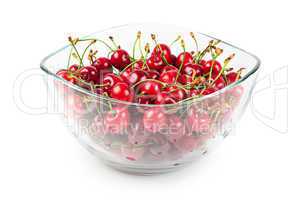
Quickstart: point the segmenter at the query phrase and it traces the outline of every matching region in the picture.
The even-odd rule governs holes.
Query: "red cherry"
[[[97,71],[105,70],[110,71],[111,71],[111,63],[109,59],[104,57],[100,57],[94,61],[92,65],[97,69]]]
[[[131,61],[130,62],[130,57],[127,51],[126,51],[122,49],[119,49],[115,51],[111,56],[111,64],[115,67],[120,70],[129,65]]]
[[[127,109],[122,107],[115,107],[107,113],[106,114],[104,118],[104,123],[105,129],[106,131],[111,133],[112,134],[118,134],[122,131],[128,127],[130,121],[130,117],[129,113]]]
[[[181,101],[182,100],[186,97],[186,93],[183,89],[179,88],[176,86],[172,86],[165,88],[165,90],[164,91],[168,92],[171,97],[177,101]]]
[[[215,92],[217,90],[211,87],[209,88],[207,88],[201,91],[200,94],[204,95],[208,95]]]
[[[97,71],[95,67],[91,66],[86,66],[84,67],[83,67],[79,70],[80,78],[86,82],[94,82],[94,83],[96,82],[98,77],[97,75]]]
[[[179,74],[178,81],[178,82],[184,85],[190,84],[194,81],[193,80],[192,76],[187,75],[185,74],[181,74],[180,76]]]
[[[201,91],[196,89],[192,89],[190,90],[189,91],[189,95],[187,96],[191,97],[198,96],[199,95]]]
[[[74,84],[76,84],[77,80],[76,82],[76,78],[73,77],[75,76],[70,75],[68,71],[64,69],[60,70],[55,74],[58,76],[64,79],[65,80],[66,80]]]
[[[155,56],[164,57],[168,63],[171,63],[172,62],[171,55],[171,51],[169,47],[165,44],[157,44],[159,45],[155,45],[157,46],[153,49],[152,56]]]
[[[220,77],[216,79],[214,84],[217,89],[218,90],[224,88],[226,85],[226,83],[223,77],[221,75]],[[217,78],[213,76],[213,79]]]
[[[202,59],[200,60],[198,61],[200,62],[198,62],[200,66],[205,65],[206,64],[206,60]]]
[[[161,73],[159,80],[165,83],[170,84],[174,83],[176,79],[177,74],[177,70],[170,70],[168,71],[167,71],[163,73]]]
[[[151,80],[147,80],[149,81],[146,81],[142,83],[138,86],[138,90],[141,94],[150,95],[158,95],[156,94],[160,93],[162,86],[162,84]]]
[[[107,89],[113,87],[116,83],[121,82],[123,82],[123,80],[118,76],[112,73],[107,73],[106,75],[105,73],[103,80],[103,84],[104,84],[108,85],[104,87],[107,88]]]
[[[138,97],[137,95],[135,101],[140,104],[152,104],[153,100],[155,96],[151,95],[139,95]]]
[[[131,68],[136,69],[143,69],[143,68],[145,64],[143,60],[139,60],[137,61],[131,65]]]
[[[170,58],[171,56],[171,63],[168,63],[174,65],[175,66],[176,65],[177,57],[173,54],[171,54]]]
[[[150,79],[158,79],[160,75],[160,73],[158,71],[154,70],[149,70],[151,71],[147,71],[147,78]]]
[[[175,70],[178,71],[178,68],[174,67],[176,66],[169,65],[168,66],[164,66],[161,70],[160,72],[163,73],[171,70]]]
[[[191,54],[188,52],[183,52],[179,54],[176,61],[176,66],[179,67],[182,65],[184,66],[184,65],[188,63],[192,63],[193,62],[193,58]]]
[[[79,69],[79,65],[75,64],[73,65],[72,65],[68,68],[68,72],[69,71],[73,73],[75,72]]]
[[[186,74],[192,76],[192,75],[196,76],[200,76],[202,73],[201,74],[201,69],[200,65],[195,64],[191,63],[187,63],[189,64],[184,65],[181,71],[181,73]]]
[[[107,91],[102,87],[98,87],[94,89],[94,93],[101,95],[105,93]]]
[[[201,69],[204,75],[205,74],[206,74],[210,72],[210,71],[212,67],[212,73],[217,74],[219,74],[221,72],[222,68],[221,64],[216,60],[210,60],[206,62],[205,65],[201,65]]]
[[[226,74],[226,79],[228,84],[229,84],[233,83],[239,79],[239,76],[237,72],[228,72],[230,73]]]
[[[144,113],[143,120],[145,130],[151,133],[159,132],[163,127],[164,129],[167,121],[167,119],[161,108],[150,108],[150,109],[145,111]]]
[[[154,103],[157,104],[175,104],[176,102],[176,100],[172,98],[168,92],[162,91],[164,92],[159,93],[156,97],[156,99]]]
[[[133,85],[138,82],[142,80],[148,79],[147,78],[147,74],[142,70],[136,69],[132,71],[132,70],[133,69],[129,68],[127,69],[120,75],[124,81],[126,81],[129,85]]]
[[[132,96],[133,95],[127,83],[123,82],[117,82],[110,90],[110,95],[112,98],[124,101],[131,101],[133,99]]]
[[[148,58],[146,62],[148,67],[152,69],[154,69],[158,70],[162,68],[163,65],[164,67],[164,63],[161,57],[157,56],[150,56],[152,57]]]

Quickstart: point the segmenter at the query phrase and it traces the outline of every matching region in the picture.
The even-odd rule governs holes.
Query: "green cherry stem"
[[[76,53],[76,56],[79,58],[80,62],[80,66],[83,66],[83,62],[78,51],[76,47],[77,42],[78,44],[79,39],[75,39],[74,41],[70,35],[68,38],[69,41]]]
[[[132,56],[133,54],[132,58],[135,59],[135,56],[136,46],[141,34],[140,30],[139,32],[138,30],[137,36],[134,42]]]
[[[134,88],[138,85],[142,83],[147,81],[151,81],[156,82],[162,85],[163,87],[167,85],[167,83],[162,82],[156,79],[146,79],[142,80],[136,83],[131,87]]]
[[[91,41],[96,40],[96,41],[101,43],[105,45],[106,47],[112,51],[115,51],[115,49],[114,49],[104,41],[99,39],[93,38],[84,38],[86,39],[81,39],[78,41]]]
[[[85,55],[87,51],[92,45],[96,43],[96,40],[92,40],[87,46],[84,50],[83,54],[82,52],[81,60],[83,60]]]
[[[120,45],[119,47],[114,40],[115,39],[111,36],[109,36],[109,38],[116,49],[120,49]]]
[[[196,52],[199,52],[199,48],[197,40],[193,32],[190,32],[190,35],[194,41],[196,46]]]
[[[181,70],[183,66],[184,61],[186,56],[185,44],[183,39],[181,39],[181,46],[183,49],[183,56],[184,54],[183,59],[181,63],[176,76],[175,83],[177,83],[177,80],[180,74]]]
[[[158,45],[158,49],[159,48],[161,52],[161,56],[163,61],[166,65],[170,65],[167,61],[165,57],[164,53],[160,45],[160,43],[159,45],[156,39],[156,35],[155,34],[151,34],[151,37],[154,42],[157,47]]]
[[[178,37],[177,35],[177,37],[174,41],[173,40],[169,46],[171,47],[172,46],[181,39],[181,38],[180,34]]]

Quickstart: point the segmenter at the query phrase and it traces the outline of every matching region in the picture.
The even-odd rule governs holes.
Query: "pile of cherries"
[[[151,35],[155,45],[151,52],[148,42],[139,58],[135,58],[135,49],[131,55],[124,49],[114,43],[112,37],[110,37],[115,47],[111,47],[105,43],[110,49],[109,55],[105,57],[96,57],[97,51],[90,49],[88,56],[89,65],[84,64],[85,54],[91,45],[101,40],[92,39],[82,55],[78,53],[76,46],[82,40],[68,38],[73,48],[70,57],[76,57],[77,64],[68,65],[68,69],[62,69],[57,72],[58,76],[97,95],[103,95],[120,101],[117,102],[103,99],[103,103],[109,104],[102,111],[90,105],[98,106],[99,102],[93,104],[85,100],[91,96],[75,90],[67,95],[68,101],[64,102],[70,110],[76,112],[76,120],[81,118],[88,121],[88,135],[102,142],[107,151],[116,153],[129,160],[150,160],[175,159],[200,147],[216,134],[215,128],[218,124],[227,123],[243,92],[243,88],[239,86],[227,91],[223,95],[224,100],[216,102],[214,98],[205,99],[187,106],[176,106],[175,110],[169,110],[163,106],[144,106],[148,104],[169,104],[180,105],[179,103],[211,94],[235,82],[241,78],[241,69],[234,70],[227,65],[234,55],[230,55],[222,64],[216,59],[224,51],[216,46],[219,41],[210,41],[205,50],[192,52],[186,51],[183,39],[180,43],[183,51],[176,56],[171,50],[171,45],[157,42],[155,35]],[[121,101],[137,103],[142,105],[138,106],[126,103],[124,105]],[[139,32],[135,45],[140,39]],[[192,38],[197,42],[191,32]]]
[[[110,57],[90,57],[90,65],[84,66],[82,61],[78,64],[73,64],[66,69],[62,69],[57,72],[57,75],[70,82],[100,95],[105,95],[118,100],[138,103],[141,104],[173,104],[194,97],[199,97],[210,94],[227,86],[240,78],[240,70],[234,71],[231,69],[227,68],[215,59],[203,60],[204,54],[210,51],[215,54],[215,57],[223,51],[210,44],[203,52],[188,52],[184,51],[177,56],[172,54],[170,46],[162,43],[157,43],[148,57],[143,56],[137,59],[129,55],[126,50],[119,48],[112,50]],[[71,40],[75,44],[78,41]],[[227,59],[231,59],[233,55]]]

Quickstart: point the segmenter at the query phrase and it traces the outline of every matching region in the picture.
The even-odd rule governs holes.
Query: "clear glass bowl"
[[[211,149],[229,134],[240,118],[246,107],[255,84],[260,62],[257,57],[243,50],[225,42],[220,42],[218,46],[224,50],[224,56],[219,57],[220,61],[233,52],[237,55],[231,62],[232,66],[245,68],[242,78],[236,82],[212,94],[199,98],[190,100],[175,104],[163,105],[145,105],[120,101],[103,96],[97,95],[70,83],[56,76],[56,72],[67,67],[69,54],[71,47],[67,45],[46,57],[41,63],[41,68],[47,75],[47,85],[57,111],[61,112],[65,123],[74,135],[83,146],[110,166],[125,172],[137,174],[152,174],[168,172],[190,163]],[[195,45],[189,35],[190,31],[176,26],[156,24],[132,24],[103,30],[90,35],[85,38],[93,38],[106,39],[111,35],[125,49],[131,52],[137,31],[142,31],[142,41],[151,41],[150,34],[155,33],[158,37],[159,42],[170,44],[180,34],[185,40],[187,51],[194,50]],[[199,48],[203,50],[209,41],[217,39],[200,33],[194,32],[199,42]],[[107,55],[108,51],[103,44],[97,48],[101,55]],[[174,45],[171,50],[176,54],[182,51],[179,45]],[[79,45],[78,50],[83,51],[84,46]],[[156,116],[154,121],[149,116]]]

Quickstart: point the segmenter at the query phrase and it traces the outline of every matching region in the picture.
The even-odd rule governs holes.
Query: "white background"
[[[228,1],[158,1],[154,0],[148,1],[61,1],[54,0],[48,1],[21,1],[11,0],[0,2],[0,59],[1,100],[0,109],[1,114],[0,147],[0,199],[113,199],[231,199],[299,199],[300,165],[299,159],[300,147],[300,133],[297,125],[299,106],[299,35],[299,6],[293,1]],[[288,88],[289,124],[287,133],[281,134],[273,128],[285,129],[285,119],[283,111],[287,111],[286,104],[278,101],[282,110],[274,109],[274,93],[271,87],[263,98],[256,99],[246,112],[233,136],[228,137],[218,149],[192,165],[178,172],[152,177],[143,177],[128,175],[115,171],[105,166],[80,146],[67,131],[56,115],[29,115],[19,110],[14,103],[12,90],[14,82],[19,73],[31,68],[38,68],[40,60],[47,54],[63,44],[68,35],[82,35],[112,26],[133,22],[160,22],[179,25],[212,35],[232,43],[258,55],[262,61],[261,78],[270,75],[280,67],[288,66],[288,83],[282,88]],[[35,78],[24,83],[23,94],[24,100],[34,107],[41,106],[45,104],[45,88],[40,78]],[[275,112],[277,117],[267,122],[273,129],[263,124],[264,118],[258,119],[251,108],[256,108],[265,115],[271,115]],[[284,79],[285,75],[279,74]]]

